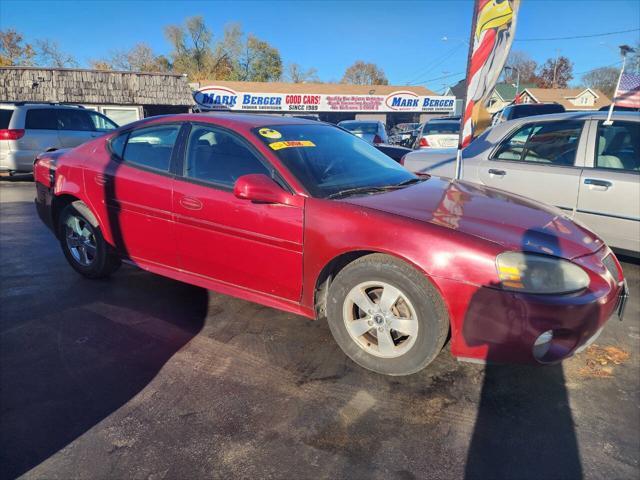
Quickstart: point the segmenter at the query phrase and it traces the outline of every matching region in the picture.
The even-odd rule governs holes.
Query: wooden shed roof
[[[0,101],[7,102],[23,101],[96,104],[130,105],[173,105],[188,106],[193,104],[191,89],[185,76],[176,74],[109,71],[78,69],[60,69],[29,67],[1,67],[0,72]]]

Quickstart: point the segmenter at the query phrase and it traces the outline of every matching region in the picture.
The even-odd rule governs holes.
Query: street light
[[[519,92],[520,80],[520,73],[519,69],[515,67],[505,66],[504,69],[505,71],[509,70],[510,71],[514,71],[517,73],[516,90],[514,98],[514,102],[518,96]]]

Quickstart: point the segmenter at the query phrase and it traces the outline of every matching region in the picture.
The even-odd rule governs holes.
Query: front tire
[[[327,318],[334,338],[345,354],[362,367],[385,375],[409,375],[422,369],[432,362],[443,347],[448,333],[449,323],[444,303],[436,290],[423,274],[398,259],[382,254],[373,254],[359,258],[341,270],[330,286],[327,302]]]
[[[101,232],[97,221],[87,206],[82,201],[75,201],[65,207],[59,215],[58,234],[61,246],[65,256],[71,267],[84,276],[88,278],[94,279],[107,277],[118,269],[121,263],[119,258],[112,252],[110,247],[104,239]]]

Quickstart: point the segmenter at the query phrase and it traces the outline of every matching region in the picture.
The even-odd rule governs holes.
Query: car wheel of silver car
[[[95,217],[84,203],[79,200],[66,206],[62,211],[59,217],[58,228],[58,236],[65,256],[72,267],[81,274],[89,278],[100,278],[108,276],[120,266],[120,260],[111,250],[110,246],[105,242]]]
[[[417,372],[433,361],[444,345],[449,327],[448,317],[442,299],[425,275],[398,259],[383,254],[372,254],[360,258],[342,269],[331,284],[327,301],[327,316],[332,334],[341,348],[350,358],[363,367],[376,372],[391,375],[405,375]]]

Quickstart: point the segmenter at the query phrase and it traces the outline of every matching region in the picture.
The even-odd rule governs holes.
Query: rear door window
[[[61,130],[74,131],[95,131],[96,129],[87,111],[80,109],[59,109],[57,113]]]
[[[169,171],[171,157],[174,145],[180,129],[180,125],[163,125],[152,127],[139,129],[131,132],[123,152],[122,157],[125,162],[152,169],[164,172]]]
[[[58,130],[58,118],[56,109],[48,108],[39,108],[35,109],[30,109],[26,112],[25,129],[50,130]]]
[[[0,129],[8,129],[12,115],[13,111],[12,109],[0,109]]]
[[[632,171],[636,172],[640,171],[640,122],[629,122],[615,121],[610,125],[604,125],[604,122],[600,121],[598,127],[596,145],[596,160],[595,164],[597,168],[601,168]]]

